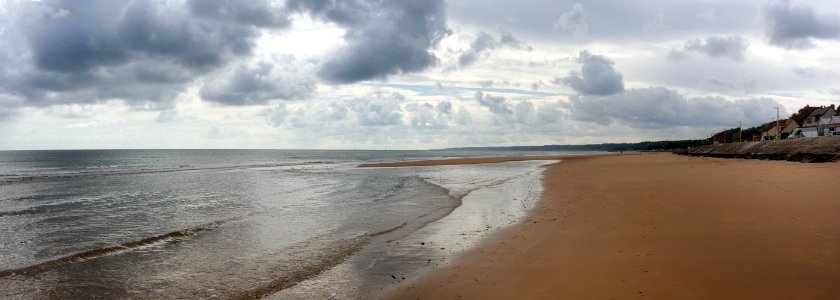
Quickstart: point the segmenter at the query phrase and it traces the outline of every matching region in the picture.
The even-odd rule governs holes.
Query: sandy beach
[[[545,173],[543,198],[527,220],[490,237],[478,246],[457,258],[454,263],[397,286],[387,297],[397,299],[778,299],[824,299],[840,297],[840,200],[840,164],[811,164],[771,161],[687,157],[665,153],[632,155],[616,155],[570,158],[548,167]],[[488,160],[441,161],[437,164],[497,162],[505,159],[493,158]],[[401,165],[432,165],[436,162],[414,162]]]

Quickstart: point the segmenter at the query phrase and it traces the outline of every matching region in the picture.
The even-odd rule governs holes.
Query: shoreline
[[[446,159],[391,162],[371,163],[360,164],[356,167],[364,168],[402,167],[431,166],[446,166],[459,165],[480,164],[497,163],[521,161],[531,161],[544,160],[548,161],[555,160],[565,160],[599,156],[610,155],[610,153],[602,154],[561,155],[533,156],[511,156],[489,157],[456,158]],[[623,155],[631,155],[639,153],[627,153]]]
[[[472,299],[539,298],[543,299],[676,298],[827,298],[840,293],[833,279],[840,275],[840,198],[837,194],[836,178],[840,178],[840,166],[833,164],[803,164],[777,161],[735,160],[679,156],[667,153],[618,156],[606,155],[568,157],[548,167],[543,176],[544,195],[523,222],[497,232],[459,256],[450,264],[398,285],[384,296],[393,299]]]
[[[415,177],[446,192],[454,205],[437,210],[414,221],[408,220],[396,228],[383,234],[374,234],[364,246],[350,255],[341,263],[292,287],[271,294],[267,299],[310,299],[314,298],[355,299],[375,299],[381,297],[382,293],[405,281],[447,264],[461,253],[471,248],[496,231],[521,221],[540,198],[542,187],[542,175],[545,165],[554,161],[523,161],[519,160],[507,163],[474,165],[408,168],[401,170],[359,170],[363,172],[398,172],[410,178]],[[421,199],[428,196],[425,192],[412,197]],[[423,201],[417,201],[418,205],[422,205]]]

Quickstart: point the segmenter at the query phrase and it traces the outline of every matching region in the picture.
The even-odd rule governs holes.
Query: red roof
[[[814,111],[820,108],[821,107],[811,107],[808,105],[806,105],[806,106],[799,110],[798,113],[799,116],[807,117],[811,115],[813,112]]]

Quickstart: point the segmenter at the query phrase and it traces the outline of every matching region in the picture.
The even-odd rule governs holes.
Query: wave
[[[128,242],[114,246],[105,247],[86,251],[65,256],[50,260],[37,264],[21,268],[4,270],[0,270],[0,278],[18,275],[30,275],[47,271],[63,266],[94,259],[101,257],[166,243],[176,243],[193,236],[213,230],[226,223],[237,219],[228,219],[213,222],[182,230],[174,231],[149,237],[139,240]]]
[[[190,165],[182,165],[172,168],[149,169],[119,170],[101,171],[101,169],[92,169],[95,171],[83,171],[52,173],[47,173],[31,175],[27,174],[0,174],[0,185],[14,183],[32,181],[54,180],[109,176],[116,176],[163,173],[195,171],[206,171],[210,170],[217,171],[236,170],[241,169],[283,167],[328,164],[332,164],[337,163],[332,161],[304,161],[302,162],[263,164],[227,166],[214,166],[198,167]],[[82,169],[92,170],[86,167]]]
[[[9,211],[0,211],[0,217],[14,216],[27,215],[32,215],[42,213],[49,210],[48,207],[44,206],[37,206],[39,207],[34,207],[25,209]]]
[[[24,208],[20,208],[16,210],[0,211],[0,217],[28,215],[34,215],[54,211],[63,211],[68,207],[79,206],[85,202],[89,202],[89,199],[73,199],[68,201],[58,202],[39,204]],[[41,195],[21,197],[15,197],[6,199],[6,201],[16,202],[29,201],[35,203],[41,203],[40,201],[47,199],[62,199],[70,197],[70,195],[60,194],[55,195]]]
[[[414,183],[423,183],[430,184],[437,187],[441,187],[424,180],[420,176],[408,176],[399,178],[399,181],[395,185],[390,187],[384,191],[380,193],[376,194],[372,196],[372,201],[375,202],[384,200],[389,198],[393,196],[399,192],[405,189],[409,184]]]
[[[342,263],[349,257],[361,250],[377,237],[400,230],[406,227],[407,223],[402,224],[377,232],[368,233],[357,236],[353,238],[342,240],[315,251],[322,251],[321,255],[307,259],[307,264],[284,269],[281,274],[269,281],[265,282],[261,285],[247,290],[236,293],[229,298],[234,299],[258,299],[277,292],[309,279],[313,278],[330,269]],[[292,247],[287,251],[294,252],[313,252],[313,249],[306,248],[314,241],[308,241]]]

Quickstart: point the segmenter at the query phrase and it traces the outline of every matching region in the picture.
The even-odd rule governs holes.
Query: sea
[[[357,168],[362,163],[468,157],[579,154],[568,152],[245,150],[60,150],[52,151],[0,151],[0,299],[161,299],[184,298],[257,299],[372,299],[405,281],[447,264],[486,235],[523,220],[540,197],[543,166],[554,161],[530,161],[453,166],[390,168]]]

